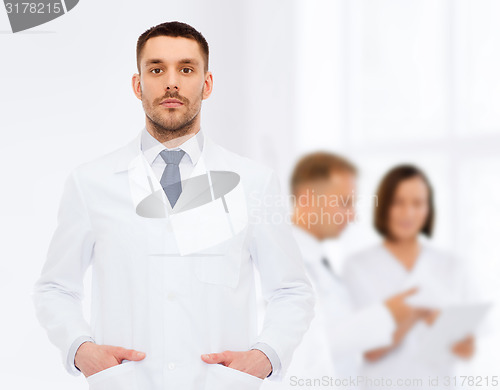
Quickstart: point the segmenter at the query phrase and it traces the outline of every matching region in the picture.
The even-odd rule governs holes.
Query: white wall
[[[296,139],[296,148],[300,154],[319,149],[325,149],[349,156],[360,168],[359,193],[361,201],[358,208],[359,222],[350,227],[339,243],[330,245],[332,252],[348,254],[379,240],[372,227],[372,198],[381,177],[390,167],[403,162],[416,163],[428,174],[436,192],[437,220],[433,244],[458,254],[462,260],[470,263],[484,289],[483,294],[500,303],[499,279],[500,189],[500,57],[500,2],[487,0],[333,0],[303,0],[298,3],[299,60],[299,90],[306,92],[295,97],[306,104],[298,105],[300,130]],[[498,349],[500,339],[497,331],[480,341],[477,358],[472,365],[463,369],[463,375],[492,375],[500,360]],[[499,304],[490,318],[497,329],[500,322]]]
[[[35,385],[41,389],[87,388],[83,377],[75,379],[64,372],[59,356],[36,321],[29,294],[40,271],[54,226],[63,180],[73,167],[125,144],[144,126],[142,106],[132,93],[130,79],[135,70],[135,46],[138,35],[151,26],[167,20],[180,20],[192,24],[206,36],[211,48],[210,67],[214,74],[214,93],[203,105],[202,127],[220,143],[240,153],[263,161],[279,171],[285,191],[292,164],[300,154],[320,148],[340,152],[352,158],[361,168],[360,193],[370,197],[382,173],[396,162],[412,161],[426,169],[437,191],[438,221],[435,243],[473,261],[491,294],[498,294],[500,213],[498,174],[500,167],[500,52],[500,4],[492,0],[354,0],[152,1],[112,1],[82,0],[72,12],[43,26],[17,34],[10,33],[6,14],[0,10],[1,78],[0,152],[4,182],[0,207],[4,257],[0,263],[0,302],[4,312],[0,327],[3,337],[0,359],[0,388],[27,388]],[[376,239],[370,225],[370,204],[360,206],[361,223],[351,227],[342,241],[343,252],[355,250],[354,240],[369,243]],[[497,367],[499,352],[485,347],[478,367]]]

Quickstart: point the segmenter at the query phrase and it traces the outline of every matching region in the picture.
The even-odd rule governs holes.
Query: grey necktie
[[[181,150],[163,150],[160,154],[167,165],[166,166],[161,178],[160,182],[165,193],[172,207],[174,206],[182,191],[181,179],[180,174],[179,164],[186,151]]]
[[[337,276],[335,272],[332,267],[330,262],[326,256],[323,256],[322,259],[322,263],[328,270],[334,278],[337,278]]]

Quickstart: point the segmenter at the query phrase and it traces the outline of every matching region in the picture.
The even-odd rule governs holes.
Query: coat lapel
[[[140,133],[119,151],[114,164],[114,174],[127,173],[129,181],[131,196],[137,213],[142,216],[152,218],[164,218],[169,215],[202,204],[210,200],[213,196],[207,173],[211,170],[224,169],[225,164],[221,154],[216,152],[218,146],[205,133],[201,155],[190,176],[182,181],[182,191],[173,209],[170,205],[161,185],[141,150],[141,133]]]
[[[144,157],[140,145],[140,135],[122,149],[118,155],[115,165],[115,174],[127,173],[131,197],[137,214],[142,217],[167,219],[180,256],[196,253],[222,243],[228,247],[229,241],[237,235],[245,228],[248,219],[244,189],[236,172],[231,172],[224,150],[204,134],[203,148],[200,157],[189,178],[183,180],[181,194],[173,209],[172,209],[162,188],[151,167]],[[166,251],[163,245],[165,240],[158,240],[161,250]]]

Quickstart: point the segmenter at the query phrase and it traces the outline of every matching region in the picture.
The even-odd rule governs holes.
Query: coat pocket
[[[205,283],[220,285],[232,288],[236,288],[239,282],[241,270],[241,265],[245,255],[246,251],[244,243],[245,241],[245,230],[224,242],[203,251],[199,255],[194,257],[195,265],[195,274],[198,279]]]
[[[135,369],[135,362],[131,361],[127,361],[112,367],[105,369],[87,377],[86,379],[89,385],[89,390],[138,390]]]
[[[236,389],[241,390],[258,390],[261,386],[264,380],[253,375],[219,364],[210,364],[207,368],[207,373],[205,390],[232,390]]]

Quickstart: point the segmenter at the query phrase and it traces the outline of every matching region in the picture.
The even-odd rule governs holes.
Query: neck
[[[420,249],[420,245],[417,237],[414,237],[406,239],[388,239],[384,240],[384,245],[408,270],[412,269],[417,259]]]
[[[192,137],[200,131],[200,125],[199,114],[192,120],[181,127],[174,130],[166,128],[157,123],[154,122],[146,115],[146,129],[153,137],[168,148],[173,148],[178,146],[185,142],[188,139]]]
[[[385,239],[384,243],[388,246],[403,248],[412,248],[416,246],[419,244],[417,235],[414,237],[402,239]]]
[[[302,211],[295,207],[292,217],[292,223],[311,234],[320,241],[324,239],[324,238],[319,229],[315,228],[320,224],[312,224],[308,223],[309,219],[308,217],[308,213]]]

